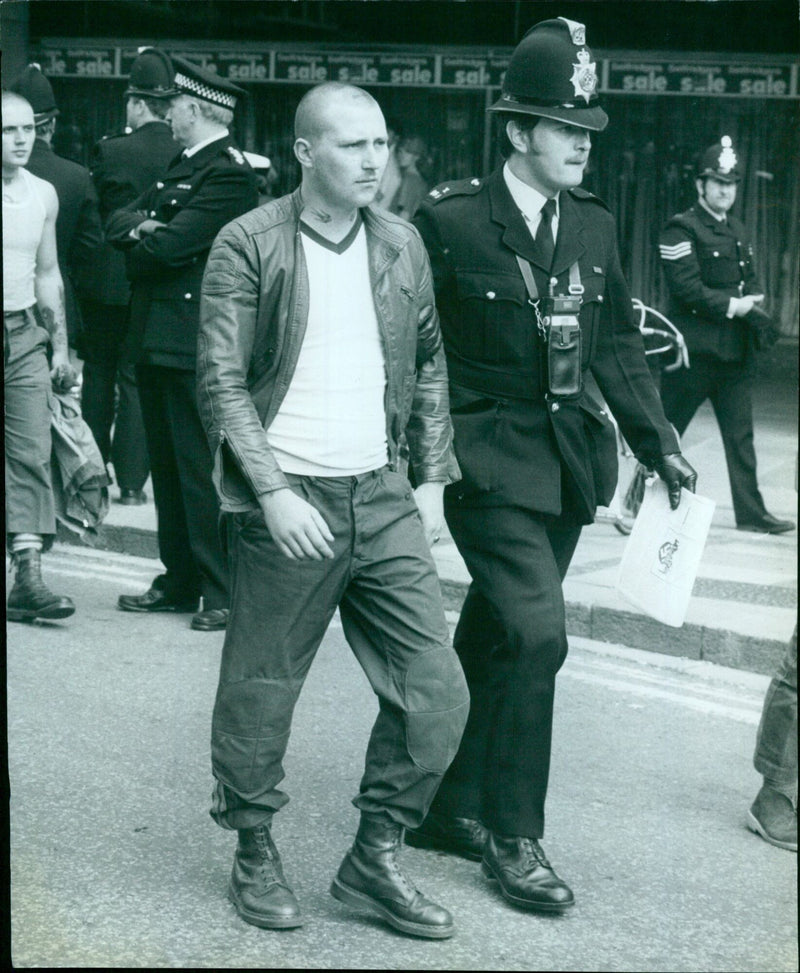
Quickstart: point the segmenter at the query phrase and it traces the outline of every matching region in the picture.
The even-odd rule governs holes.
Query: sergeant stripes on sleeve
[[[674,261],[690,255],[692,251],[692,246],[690,241],[686,240],[672,246],[661,244],[659,246],[660,255],[663,260]]]

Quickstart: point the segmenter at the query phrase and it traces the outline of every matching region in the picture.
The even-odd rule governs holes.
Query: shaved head
[[[379,107],[377,101],[366,91],[355,86],[339,82],[326,82],[311,88],[302,98],[297,108],[295,118],[295,138],[301,138],[313,142],[320,138],[332,125],[333,120],[339,112],[350,107]]]
[[[7,107],[9,108],[15,105],[18,107],[27,108],[33,113],[30,103],[22,96],[14,92],[3,90],[2,93],[2,110],[5,115]]]

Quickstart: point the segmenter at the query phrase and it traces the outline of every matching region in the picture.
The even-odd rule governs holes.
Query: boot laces
[[[542,848],[537,840],[526,837],[520,838],[520,847],[525,855],[526,863],[531,866],[540,865],[545,867],[549,867],[549,863],[545,856]]]

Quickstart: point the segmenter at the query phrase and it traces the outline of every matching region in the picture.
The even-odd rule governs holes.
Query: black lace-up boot
[[[239,915],[244,921],[263,928],[292,928],[302,925],[303,921],[297,901],[284,876],[280,857],[267,824],[258,827],[238,830],[238,844],[234,860],[228,893]]]
[[[403,827],[383,817],[363,814],[355,841],[345,857],[331,886],[331,894],[340,901],[357,908],[366,908],[380,916],[393,927],[409,935],[439,939],[451,937],[454,930],[453,919],[448,911],[432,902],[417,890],[402,870],[396,858],[402,838]]]
[[[34,548],[26,548],[14,554],[12,558],[15,569],[15,583],[9,595],[7,605],[7,618],[11,621],[57,620],[69,617],[75,612],[75,606],[71,598],[56,595],[47,588],[42,579],[41,572],[41,552]]]

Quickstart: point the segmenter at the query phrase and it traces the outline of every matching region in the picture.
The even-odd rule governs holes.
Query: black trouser
[[[81,397],[82,413],[93,434],[105,463],[112,461],[117,485],[123,490],[142,490],[149,474],[149,460],[134,367],[128,358],[126,342],[129,320],[129,305],[109,305],[86,300],[82,304],[85,326],[78,339],[78,351],[84,361]]]
[[[700,406],[707,398],[711,401],[721,434],[727,463],[736,525],[757,524],[765,517],[766,509],[757,482],[751,395],[753,377],[751,369],[740,362],[722,362],[712,357],[696,354],[691,357],[691,368],[663,374],[661,393],[665,414],[681,436]]]
[[[186,602],[202,594],[204,610],[229,607],[228,572],[220,541],[218,500],[211,480],[212,456],[200,419],[197,405],[194,372],[153,365],[139,365],[135,368],[147,440],[158,525],[159,554],[167,570],[162,589],[172,598]]]
[[[544,829],[544,808],[549,772],[555,677],[568,652],[562,583],[580,535],[581,526],[519,508],[478,508],[462,506],[451,494],[446,494],[446,515],[450,530],[472,578],[453,642],[466,676],[471,698],[470,713],[458,753],[447,771],[433,804],[433,810],[444,814],[479,819],[495,833],[542,837]]]
[[[111,361],[102,362],[85,361],[81,399],[83,417],[91,429],[105,463],[112,462],[116,481],[121,490],[142,490],[149,474],[149,459],[134,366],[127,362]],[[111,435],[112,425],[114,429],[113,442]],[[118,399],[115,405],[117,387]]]

